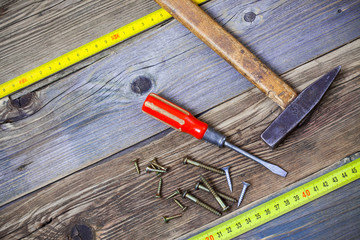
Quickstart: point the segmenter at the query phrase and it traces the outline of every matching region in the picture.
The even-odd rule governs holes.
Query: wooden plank
[[[283,77],[298,86],[297,90],[301,90],[309,84],[308,80],[319,74],[315,66],[339,64],[343,66],[342,71],[312,116],[309,123],[303,126],[290,136],[283,145],[273,151],[260,141],[258,136],[263,129],[279,112],[276,106],[260,97],[256,89],[252,89],[222,104],[202,115],[201,118],[229,137],[229,141],[268,161],[278,164],[289,172],[287,178],[282,178],[266,170],[257,164],[228,149],[219,149],[209,144],[195,139],[188,135],[174,131],[164,137],[128,154],[110,160],[71,175],[0,209],[0,237],[7,239],[27,238],[62,239],[69,237],[74,226],[88,226],[98,238],[107,239],[132,238],[165,239],[176,238],[219,218],[185,200],[180,200],[189,207],[181,219],[164,224],[160,216],[178,213],[180,209],[170,201],[154,198],[159,177],[143,173],[145,168],[153,157],[158,157],[160,163],[169,167],[170,171],[163,176],[164,183],[162,192],[165,197],[179,187],[183,189],[193,189],[195,184],[199,179],[199,174],[204,174],[216,188],[228,193],[225,177],[212,174],[197,168],[183,165],[182,158],[186,155],[214,166],[231,166],[231,171],[235,198],[240,193],[242,186],[241,181],[246,180],[252,184],[247,193],[243,203],[244,207],[253,202],[273,194],[294,183],[336,162],[360,147],[360,125],[358,120],[360,116],[360,86],[359,82],[360,64],[360,39],[287,73]],[[201,192],[193,193],[216,208],[217,204],[208,194]],[[141,176],[137,175],[132,162],[133,158],[140,158]],[[237,210],[233,205],[230,212]]]
[[[360,207],[360,187],[359,189],[360,180],[356,181],[339,189],[296,210],[279,218],[275,221],[270,222],[243,235],[235,239],[263,238],[272,239],[282,239],[286,238],[299,239],[354,239],[360,237],[360,231],[358,227],[359,223]]]
[[[359,235],[359,230],[356,226],[359,222],[358,216],[360,212],[359,187],[360,179],[345,186],[318,199],[312,201],[280,217],[262,225],[234,239],[263,239],[261,238],[272,239],[284,238],[301,239],[308,238],[315,239],[331,239],[335,237],[337,239],[351,239]],[[293,189],[317,178],[321,178],[325,174],[342,166],[360,157],[360,152],[357,152],[332,165],[281,190],[280,192],[251,203],[239,211],[234,212],[224,217],[180,237],[179,239],[187,239],[197,234],[217,225],[235,217],[240,214],[260,205],[281,194],[284,194]]]
[[[164,125],[146,116],[140,112],[141,105],[147,92],[152,91],[159,93],[197,114],[206,111],[222,102],[232,98],[251,86],[248,82],[177,22],[173,21],[165,26],[148,32],[131,44],[120,45],[119,51],[85,69],[34,93],[33,105],[38,107],[34,114],[22,120],[7,119],[10,108],[7,101],[2,104],[2,118],[5,123],[1,124],[0,141],[1,160],[0,171],[2,178],[0,184],[0,204],[4,204],[21,196],[129,147],[166,129]],[[253,50],[277,72],[281,73],[341,45],[360,35],[358,11],[360,7],[359,1],[333,2],[326,1],[284,2],[266,0],[254,3],[249,1],[240,6],[235,0],[212,1],[204,6],[207,11]],[[257,14],[251,23],[244,20],[245,12],[252,11]],[[316,77],[330,69],[326,64],[322,66],[316,66]],[[289,80],[290,85],[296,86],[295,82]],[[337,9],[345,10],[338,14]],[[258,98],[265,100],[259,93]]]
[[[0,65],[2,68],[2,74],[0,78],[0,84],[15,77],[87,43],[93,40],[160,8],[153,0],[134,0],[126,1],[106,0],[84,1],[77,0],[67,1],[55,0],[35,1],[21,0],[19,1],[9,1],[0,3],[0,43],[1,41],[0,50],[2,54],[0,58]],[[112,51],[107,51],[105,55],[109,55]],[[84,67],[82,63],[77,68]]]

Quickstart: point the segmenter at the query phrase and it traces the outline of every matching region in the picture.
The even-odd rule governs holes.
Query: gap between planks
[[[133,238],[167,239],[176,238],[213,221],[216,217],[185,200],[181,200],[192,209],[178,221],[164,225],[160,216],[177,212],[169,202],[154,199],[158,178],[144,174],[137,176],[131,160],[138,156],[141,160],[140,165],[143,172],[148,162],[155,156],[159,158],[159,162],[171,168],[170,172],[164,176],[163,195],[167,195],[177,188],[192,189],[200,174],[205,174],[217,189],[227,189],[226,179],[208,174],[196,168],[186,167],[181,164],[181,159],[186,155],[218,167],[228,165],[232,166],[232,176],[235,194],[241,190],[241,180],[246,180],[252,183],[252,188],[248,191],[243,203],[245,206],[254,201],[265,197],[334,163],[354,150],[359,148],[360,128],[358,121],[359,117],[360,99],[359,75],[360,63],[360,39],[304,65],[282,76],[294,80],[302,88],[308,85],[302,78],[310,79],[319,74],[315,66],[341,64],[343,69],[307,124],[296,131],[277,149],[273,151],[265,147],[261,142],[258,135],[263,129],[277,114],[271,103],[265,100],[253,89],[237,97],[218,106],[200,117],[228,136],[230,140],[239,146],[246,145],[247,150],[288,170],[289,174],[285,179],[275,176],[258,165],[226,149],[218,149],[182,133],[173,132],[158,140],[133,152],[86,170],[71,175],[1,209],[0,237],[8,239],[25,237],[66,238],[74,224],[85,224],[91,227],[97,236],[104,239]],[[202,199],[206,199],[212,206],[218,206],[206,194],[195,192]],[[270,185],[269,181],[278,183]]]
[[[0,204],[4,204],[118,152],[164,130],[166,126],[143,115],[139,110],[145,96],[132,91],[133,82],[141,76],[148,79],[153,85],[149,90],[157,92],[197,114],[236,96],[252,86],[247,81],[176,21],[172,21],[157,29],[153,29],[144,34],[135,41],[122,44],[112,55],[37,92],[37,99],[41,104],[40,111],[19,121],[1,124],[0,138],[1,160]],[[305,1],[300,5],[295,2],[265,0],[256,2],[246,1],[240,5],[234,0],[213,0],[203,6],[207,11],[261,58],[276,72],[281,73],[310,60],[356,38],[360,35],[358,10],[360,6],[359,1]],[[244,21],[244,13],[251,11],[257,14],[255,20],[251,23]],[[326,65],[316,67],[321,72],[328,70]],[[291,80],[287,82],[297,88],[297,83]],[[345,10],[338,14],[337,9]],[[6,108],[4,115],[8,113]]]

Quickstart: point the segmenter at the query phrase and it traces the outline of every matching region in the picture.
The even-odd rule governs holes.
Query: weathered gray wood
[[[326,195],[292,211],[280,217],[262,225],[246,233],[239,236],[234,239],[290,239],[354,239],[360,237],[360,231],[357,226],[360,220],[358,217],[360,213],[360,189],[359,187],[360,179]],[[358,152],[302,180],[281,190],[280,192],[269,196],[260,200],[256,201],[241,209],[241,212],[244,212],[270,200],[276,196],[287,192],[295,188],[316,178],[320,178],[325,174],[342,166],[347,163],[360,157],[360,153]],[[179,239],[187,239],[197,234],[237,216],[238,212],[234,212],[221,219],[215,221],[183,236]]]
[[[360,236],[360,231],[359,227],[360,221],[359,217],[360,213],[360,180],[352,183],[306,205],[288,214],[281,217],[275,221],[270,222],[235,239],[265,238],[270,239],[314,239],[358,239]]]
[[[68,52],[135,20],[147,14],[160,8],[156,3],[151,0],[135,0],[127,1],[105,0],[86,1],[76,0],[55,0],[35,1],[22,0],[18,1],[1,1],[0,6],[0,52],[2,53],[0,57],[0,65],[2,68],[0,79],[0,84]],[[93,62],[99,58],[96,57],[86,63],[81,63],[70,71],[73,71]],[[101,57],[108,55],[113,51],[106,51]],[[58,75],[63,77],[63,73]],[[69,74],[69,70],[65,73]]]
[[[0,190],[0,203],[3,204],[76,171],[156,134],[165,129],[164,125],[141,113],[140,109],[146,93],[150,91],[157,92],[197,114],[237,95],[251,85],[222,60],[178,23],[173,21],[163,27],[147,32],[131,44],[120,45],[116,53],[92,65],[37,92],[36,106],[41,105],[40,110],[30,117],[19,121],[1,124],[0,141],[0,171],[1,175]],[[237,1],[212,1],[205,5],[207,11],[253,50],[278,73],[284,72],[342,45],[360,35],[358,13],[360,5],[358,1],[337,2],[317,1],[282,2],[266,0],[254,3],[249,1],[240,6]],[[316,66],[315,78],[338,64],[334,63],[330,68],[327,64]],[[249,11],[254,11],[257,15],[252,23],[244,21],[244,14]],[[150,79],[151,85],[146,84],[145,78]],[[260,93],[258,98],[267,101]],[[143,88],[138,88],[138,82],[142,83]],[[253,137],[257,139],[258,135],[253,133]],[[297,86],[291,80],[290,85]],[[345,10],[339,14],[338,9]]]
[[[278,111],[276,105],[260,97],[256,89],[252,89],[208,111],[201,118],[229,137],[229,141],[268,161],[278,164],[289,172],[287,178],[282,178],[266,170],[259,165],[228,149],[219,149],[207,143],[197,140],[186,134],[175,131],[156,141],[130,153],[75,173],[0,209],[0,237],[7,239],[15,239],[24,237],[46,239],[66,239],[75,225],[88,225],[97,237],[103,239],[174,239],[220,218],[185,200],[180,200],[189,207],[182,218],[165,224],[161,217],[180,212],[173,202],[155,198],[158,178],[153,175],[144,173],[145,168],[153,157],[158,157],[158,161],[169,168],[169,172],[163,175],[163,195],[167,196],[177,188],[192,190],[200,174],[204,174],[216,189],[220,189],[236,198],[242,189],[241,181],[246,180],[252,184],[247,193],[243,203],[244,208],[255,201],[265,198],[329,166],[360,148],[360,125],[358,120],[360,116],[360,89],[359,78],[360,60],[360,39],[289,72],[283,76],[297,85],[299,91],[308,85],[308,79],[318,75],[316,65],[326,65],[341,64],[343,68],[340,74],[311,118],[309,124],[303,126],[287,139],[286,144],[280,146],[274,151],[270,150],[257,136],[270,121],[276,117]],[[225,177],[182,164],[182,159],[186,155],[216,167],[231,166],[234,194],[229,193]],[[207,193],[193,191],[195,195],[217,208],[217,202]],[[131,161],[136,158],[140,158],[141,176],[137,174]],[[228,213],[223,215],[231,214],[237,209],[233,205]]]

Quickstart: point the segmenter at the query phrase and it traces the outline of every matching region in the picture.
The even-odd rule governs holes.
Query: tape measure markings
[[[360,158],[355,160],[332,171],[322,176],[310,181],[258,206],[232,218],[197,235],[189,239],[200,239],[204,240],[229,239],[233,238],[287,213],[337,189],[347,184],[360,178]]]
[[[167,12],[161,8],[118,29],[92,41],[69,52],[35,68],[0,85],[0,98],[4,97],[10,94],[28,86],[49,76],[72,65],[81,61],[91,56],[117,44],[164,21],[173,17]],[[197,5],[205,2],[208,0],[193,0]]]

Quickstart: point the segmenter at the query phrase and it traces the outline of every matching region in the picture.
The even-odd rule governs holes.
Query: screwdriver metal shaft
[[[224,146],[225,146],[247,157],[253,160],[262,165],[268,169],[272,172],[283,177],[287,176],[287,172],[281,168],[275,165],[265,161],[245,151],[230,143],[226,141],[224,142]]]
[[[226,136],[218,132],[212,128],[208,127],[202,139],[208,142],[216,145],[221,148],[226,146],[227,147],[251,159],[262,165],[268,169],[272,172],[280,176],[285,177],[287,174],[287,172],[281,168],[275,165],[265,161],[249,153],[230,143],[226,141]]]

